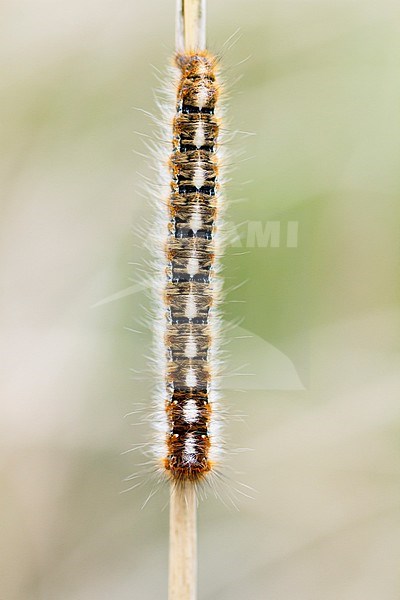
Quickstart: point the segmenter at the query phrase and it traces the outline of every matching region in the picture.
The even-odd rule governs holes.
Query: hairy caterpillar
[[[161,276],[164,280],[162,295],[164,307],[160,349],[163,354],[164,404],[166,428],[162,464],[166,472],[174,482],[201,481],[212,469],[219,449],[216,436],[217,418],[215,411],[216,388],[215,381],[216,330],[217,308],[220,285],[216,261],[220,194],[219,155],[218,151],[220,126],[217,108],[220,92],[217,74],[217,60],[212,54],[204,50],[176,54],[175,62],[179,72],[172,125],[172,151],[167,162],[170,180],[163,248],[165,263],[161,268]]]

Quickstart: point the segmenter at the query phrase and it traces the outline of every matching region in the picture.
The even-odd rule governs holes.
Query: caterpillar
[[[190,481],[196,483],[204,479],[213,469],[220,449],[217,433],[218,426],[216,376],[218,302],[221,284],[218,274],[218,239],[221,196],[220,189],[220,118],[218,114],[220,92],[217,58],[205,50],[176,53],[175,60],[178,73],[172,129],[171,150],[168,161],[169,189],[166,204],[166,221],[164,225],[163,264],[161,268],[163,313],[161,326],[159,352],[165,354],[162,358],[162,378],[164,385],[161,410],[165,412],[165,442],[161,457],[162,468],[174,483]]]

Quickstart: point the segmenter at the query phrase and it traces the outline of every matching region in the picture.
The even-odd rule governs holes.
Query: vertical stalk
[[[197,594],[197,542],[196,519],[196,494],[195,487],[190,481],[181,485],[171,487],[170,510],[169,589],[169,600],[196,600]]]
[[[183,54],[190,51],[203,50],[206,48],[206,0],[177,0],[176,21],[176,51]]]
[[[170,505],[170,535],[169,558],[169,600],[196,600],[197,596],[197,527],[196,518],[197,508],[195,487],[191,480],[177,484],[171,484]],[[180,54],[186,54],[206,48],[206,0],[177,0],[176,9],[176,51]]]

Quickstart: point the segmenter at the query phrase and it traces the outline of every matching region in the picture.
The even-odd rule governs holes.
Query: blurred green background
[[[223,58],[230,90],[229,127],[256,134],[238,135],[232,145],[227,220],[236,227],[241,241],[228,245],[224,262],[228,294],[224,307],[230,356],[222,386],[232,413],[244,413],[244,420],[226,423],[231,447],[253,449],[231,455],[229,476],[254,488],[254,499],[237,496],[238,511],[210,497],[199,510],[200,594],[201,600],[397,600],[400,596],[398,561],[400,553],[399,500],[400,373],[398,368],[399,132],[400,6],[393,0],[285,0],[209,1],[209,47],[218,52],[238,27],[241,34]],[[151,434],[135,415],[123,419],[139,403],[150,403],[151,377],[144,369],[151,335],[139,325],[150,302],[142,289],[135,293],[140,264],[146,257],[135,229],[152,218],[151,208],[141,196],[141,176],[154,177],[147,161],[132,151],[145,152],[137,131],[152,135],[152,122],[134,106],[153,112],[157,70],[164,71],[173,50],[174,1],[4,0],[0,5],[1,131],[1,417],[0,422],[1,600],[149,600],[166,597],[167,561],[167,489],[163,489],[141,510],[151,485],[120,494],[143,458],[137,453],[120,454]],[[281,233],[273,244],[251,243],[254,223]],[[297,223],[297,244],[287,247],[287,223]]]

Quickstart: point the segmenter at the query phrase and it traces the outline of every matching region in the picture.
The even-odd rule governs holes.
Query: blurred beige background
[[[231,445],[252,450],[231,455],[231,478],[255,488],[254,499],[238,496],[238,512],[211,497],[200,505],[200,599],[205,600],[395,600],[399,599],[399,435],[400,423],[398,345],[400,27],[398,2],[387,0],[255,0],[209,1],[209,46],[218,52],[239,26],[241,36],[225,55],[228,81],[243,77],[232,86],[229,113],[231,128],[256,133],[237,137],[231,147],[242,152],[230,177],[228,221],[237,226],[240,243],[228,246],[224,263],[229,293],[224,307],[230,356],[223,385],[226,402],[245,419],[226,424]],[[149,404],[152,381],[144,367],[151,336],[140,324],[149,303],[145,291],[119,293],[138,282],[143,253],[135,228],[152,218],[150,208],[141,195],[141,174],[153,177],[148,162],[132,151],[145,152],[137,131],[152,135],[151,121],[134,106],[154,112],[155,67],[163,72],[173,48],[174,1],[4,0],[0,5],[1,129],[1,417],[0,422],[1,600],[120,600],[165,598],[167,570],[167,490],[162,488],[142,511],[150,485],[121,494],[143,457],[136,453],[120,454],[150,434],[133,416],[122,418],[140,403]],[[274,246],[248,242],[248,223],[278,223],[281,238]],[[298,223],[297,245],[286,247],[287,222]]]

